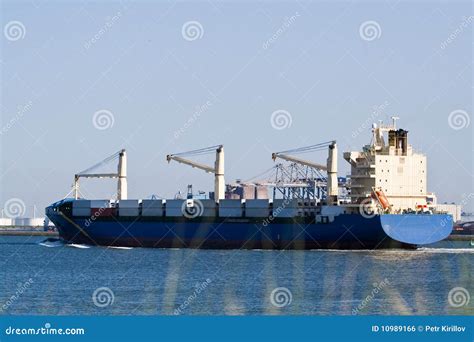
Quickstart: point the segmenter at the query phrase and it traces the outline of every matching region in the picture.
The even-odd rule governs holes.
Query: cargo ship
[[[97,173],[90,168],[74,176],[73,198],[65,198],[47,207],[45,213],[58,229],[61,238],[68,243],[110,246],[171,248],[244,249],[357,249],[412,248],[437,242],[449,236],[453,227],[453,217],[446,212],[437,211],[436,206],[428,200],[427,185],[427,159],[425,155],[415,152],[408,142],[408,131],[396,128],[396,116],[391,124],[372,124],[372,141],[360,151],[343,153],[343,157],[350,165],[351,171],[342,185],[337,173],[338,146],[335,141],[274,153],[272,158],[317,171],[321,177],[305,178],[306,183],[272,184],[275,188],[289,190],[273,193],[273,198],[238,198],[227,192],[224,177],[224,149],[222,145],[166,156],[167,160],[189,165],[215,175],[214,191],[209,198],[198,198],[190,194],[188,198],[158,199],[127,199],[127,162],[126,151],[122,150],[106,160],[118,159],[117,173]],[[117,198],[101,200],[80,198],[79,179],[93,177],[118,178]],[[326,162],[321,164],[295,156],[303,152],[327,150],[328,156]],[[215,165],[209,166],[193,161],[188,157],[209,152],[216,153]],[[305,188],[304,195],[294,189]]]

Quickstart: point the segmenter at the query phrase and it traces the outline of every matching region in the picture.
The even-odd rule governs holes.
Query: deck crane
[[[224,146],[222,145],[213,146],[204,148],[181,153],[167,155],[166,159],[168,163],[172,160],[196,168],[203,170],[208,173],[213,173],[215,176],[215,187],[214,198],[217,203],[221,199],[225,199],[225,191],[224,168]],[[200,155],[212,153],[214,150],[216,153],[216,157],[214,167],[213,167],[183,158],[184,157]]]
[[[335,205],[338,201],[338,189],[337,166],[337,147],[336,140],[294,149],[272,153],[272,158],[275,162],[277,158],[303,165],[324,171],[326,171],[328,175],[327,180],[327,201],[329,205]],[[328,147],[328,156],[326,165],[316,163],[293,156],[295,154],[319,151],[326,149]]]
[[[74,184],[73,191],[75,200],[79,198],[79,178],[118,178],[117,189],[117,199],[122,200],[127,199],[127,161],[126,150],[122,149],[98,163],[87,169],[78,173],[74,177]],[[93,171],[117,159],[118,159],[118,165],[116,173],[94,173]]]

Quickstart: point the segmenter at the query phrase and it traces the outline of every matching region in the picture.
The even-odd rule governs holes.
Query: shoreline
[[[59,235],[57,231],[52,231],[32,230],[1,230],[0,228],[0,236],[43,236],[54,237],[58,237]]]
[[[470,235],[454,234],[455,235],[451,235],[446,239],[444,240],[451,241],[470,241],[474,240],[474,235]]]

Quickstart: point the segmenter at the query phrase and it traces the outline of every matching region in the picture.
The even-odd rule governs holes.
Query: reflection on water
[[[242,314],[246,315],[275,314],[311,315],[392,314],[422,315],[427,314],[473,314],[473,300],[459,307],[451,305],[448,299],[449,291],[457,286],[463,288],[472,296],[472,269],[474,250],[467,241],[445,242],[416,250],[315,251],[279,251],[155,249],[135,248],[131,249],[65,245],[56,241],[45,241],[40,237],[22,237],[2,236],[0,240],[2,255],[0,263],[0,304],[7,303],[4,314],[175,314]],[[96,306],[99,298],[92,295],[103,290],[114,301]],[[33,283],[12,301],[11,297],[18,293],[18,286],[31,278]]]

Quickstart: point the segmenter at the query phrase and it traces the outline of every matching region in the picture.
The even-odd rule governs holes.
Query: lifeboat
[[[384,210],[385,210],[391,207],[387,198],[382,190],[374,190],[375,197],[381,205]]]

